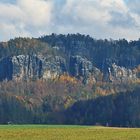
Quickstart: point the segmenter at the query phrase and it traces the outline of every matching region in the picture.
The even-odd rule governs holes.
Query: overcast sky
[[[0,41],[5,41],[15,37],[28,37],[26,36],[33,37],[38,37],[46,34],[57,33],[77,33],[88,34],[97,39],[102,38],[102,39],[107,38],[111,38],[115,39],[124,38],[131,40],[140,38],[140,0],[0,0]]]

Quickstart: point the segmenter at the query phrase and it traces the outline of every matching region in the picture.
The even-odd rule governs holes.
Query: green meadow
[[[140,129],[134,128],[110,128],[104,127],[84,126],[70,126],[52,125],[1,125],[0,128],[0,140],[140,140]]]

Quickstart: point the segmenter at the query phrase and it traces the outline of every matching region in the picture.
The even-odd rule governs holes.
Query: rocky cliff
[[[100,80],[105,81],[114,82],[118,81],[119,82],[126,82],[136,80],[139,78],[138,73],[136,69],[140,62],[140,48],[139,50],[140,45],[139,41],[128,42],[125,40],[116,41],[100,40],[96,40],[88,36],[80,35],[81,34],[73,35],[56,35],[54,34],[50,36],[46,36],[38,39],[26,39],[18,38],[20,39],[11,40],[7,43],[1,43],[0,46],[1,51],[0,56],[1,56],[0,63],[0,81],[4,80],[21,79],[25,80],[30,79],[52,79],[56,78],[65,73],[76,78],[81,80],[85,83],[87,83],[91,80],[95,82]]]

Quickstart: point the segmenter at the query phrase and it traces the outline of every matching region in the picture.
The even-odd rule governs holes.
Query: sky
[[[140,38],[140,0],[0,0],[0,41],[6,41],[13,38],[18,37],[38,37],[49,34],[54,33],[60,34],[75,33],[88,34],[93,37],[99,39],[106,39],[104,38],[111,39],[109,38],[116,39],[120,39],[125,38],[128,40],[132,40]]]

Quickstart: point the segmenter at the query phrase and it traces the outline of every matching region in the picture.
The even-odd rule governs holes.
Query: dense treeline
[[[51,35],[45,36],[40,38],[41,41],[49,43],[52,47],[55,46],[59,46],[62,52],[63,51],[66,55],[66,57],[72,55],[81,55],[87,58],[92,62],[100,69],[103,71],[106,71],[108,66],[110,66],[110,64],[115,63],[120,66],[123,66],[127,68],[133,68],[138,65],[139,65],[140,51],[140,40],[136,41],[132,41],[128,42],[128,41],[124,39],[116,40],[106,40],[108,39],[102,40],[97,40],[93,38],[92,39],[89,35],[73,34],[64,35],[60,34],[60,35],[53,34]]]
[[[11,57],[11,56],[26,55],[37,54],[35,55],[39,54],[46,55],[53,54],[53,50],[49,47],[48,43],[44,43],[38,40],[31,38],[33,39],[27,38],[14,38],[16,39],[12,39],[7,42],[1,42],[0,45],[0,58]]]
[[[24,54],[39,53],[45,55],[47,55],[51,53],[51,55],[60,55],[66,58],[66,61],[70,56],[75,55],[79,55],[83,57],[85,57],[92,62],[100,69],[105,72],[107,68],[110,64],[115,63],[120,66],[123,66],[127,68],[135,68],[138,64],[139,66],[140,50],[140,40],[136,41],[132,41],[128,42],[128,41],[124,39],[118,40],[106,40],[108,39],[102,40],[97,40],[93,38],[92,39],[89,35],[73,34],[64,35],[60,34],[60,35],[53,34],[51,35],[45,36],[38,39],[23,38],[19,38],[13,39],[7,42],[1,42],[0,45],[0,58],[2,58],[8,56]],[[59,49],[54,49],[54,48],[58,48]]]
[[[65,112],[66,122],[66,123],[71,124],[76,124],[93,125],[97,125],[95,124],[107,126],[134,127],[140,127],[140,108],[139,110],[140,102],[140,88],[136,88],[133,92],[119,93],[120,94],[111,95],[103,97],[100,97],[94,100],[82,101],[80,101],[76,103],[70,108]]]
[[[67,76],[62,76],[58,78],[60,79],[51,80],[45,81],[47,80],[39,80],[33,81],[35,80],[25,81],[20,80],[18,81],[13,80],[11,81],[4,81],[0,83],[0,123],[6,123],[11,122],[16,124],[17,123],[47,123],[51,121],[47,118],[48,114],[61,111],[66,109],[74,103],[79,100],[85,100],[88,98],[92,98],[94,97],[94,93],[93,93],[91,88],[87,86],[84,86],[79,80],[79,82],[75,79],[71,77]]]
[[[122,125],[123,126],[139,126],[139,123],[137,123],[139,114],[140,113],[138,108],[140,99],[139,96],[139,84],[129,85],[111,85],[110,83],[106,83],[105,86],[110,87],[110,90],[104,88],[103,85],[91,85],[89,84],[85,85],[81,82],[71,77],[65,75],[58,79],[46,81],[42,80],[30,81],[4,81],[0,83],[0,123],[8,124],[8,122],[16,124],[30,123],[55,124],[83,124],[83,125],[87,124],[94,125],[98,123],[102,125],[118,126]],[[116,93],[119,92],[117,88],[122,86],[122,89],[119,91],[123,91],[123,93]],[[109,95],[112,90],[117,91],[113,95]]]
[[[10,95],[4,94],[0,94],[0,123],[3,124],[9,124],[7,123],[12,124],[10,123],[18,124],[33,123],[33,119],[34,117],[31,111],[25,107],[24,101],[23,103],[22,101],[18,99],[18,97]]]

